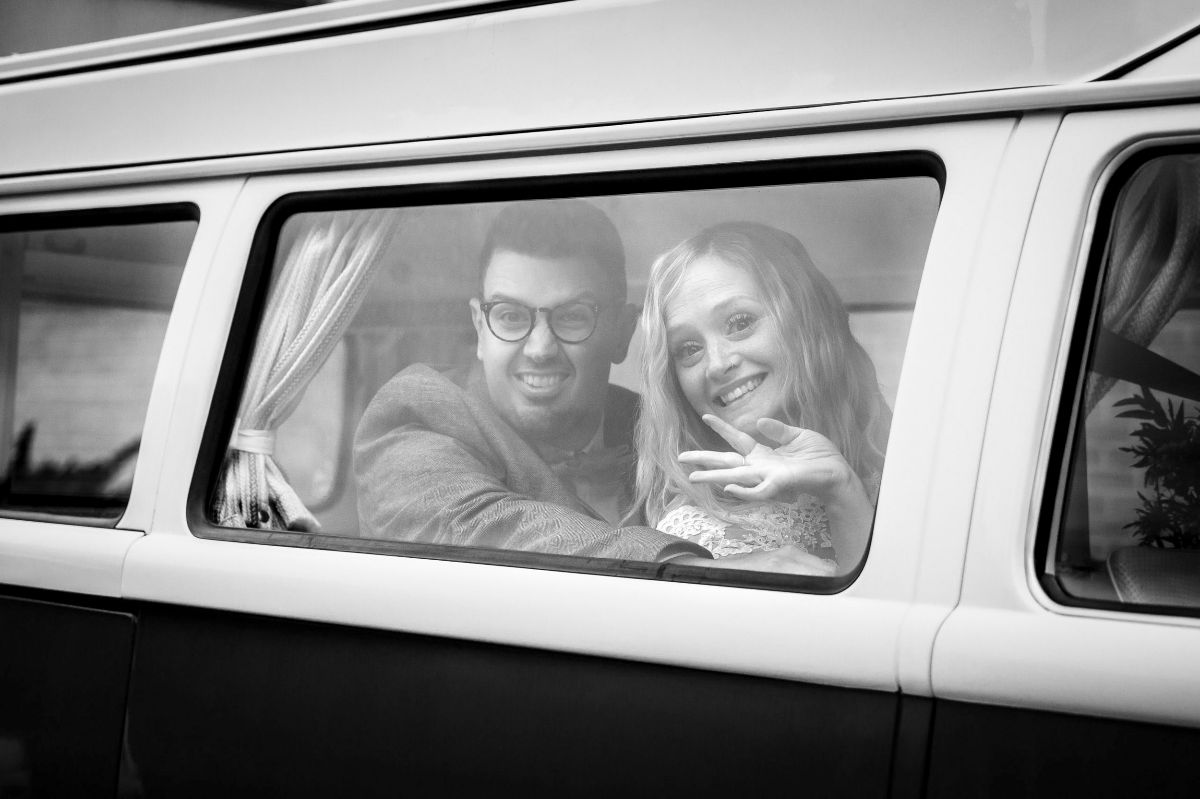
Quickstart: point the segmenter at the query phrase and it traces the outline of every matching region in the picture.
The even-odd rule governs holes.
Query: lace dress
[[[815,497],[805,496],[799,502],[789,503],[772,501],[739,503],[721,506],[727,519],[718,518],[694,505],[680,504],[669,510],[656,526],[661,531],[697,543],[711,551],[716,558],[762,550],[774,550],[789,544],[799,545],[811,554],[832,561],[836,558],[829,530],[828,519],[824,507]]]

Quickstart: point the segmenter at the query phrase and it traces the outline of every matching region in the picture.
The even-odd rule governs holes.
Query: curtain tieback
[[[269,456],[273,456],[275,441],[275,435],[272,430],[238,429],[234,436],[230,447],[236,450]]]

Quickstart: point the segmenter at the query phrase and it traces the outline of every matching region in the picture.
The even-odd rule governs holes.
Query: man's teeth
[[[519,377],[526,385],[532,388],[538,389],[551,387],[560,383],[565,379],[563,375],[558,374],[550,375],[538,375],[524,374]]]
[[[719,395],[717,399],[718,403],[722,406],[726,406],[742,396],[749,393],[757,388],[763,381],[763,377],[759,376],[752,379],[723,394]]]

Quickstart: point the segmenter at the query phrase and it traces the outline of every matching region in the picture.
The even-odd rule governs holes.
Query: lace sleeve
[[[658,524],[660,531],[691,541],[705,547],[717,557],[763,550],[774,550],[786,545],[799,545],[811,554],[833,561],[835,553],[829,533],[827,516],[824,507],[811,496],[794,503],[768,502],[740,503],[728,509],[729,520],[721,519],[694,505],[681,504],[668,511]]]
[[[722,521],[696,506],[684,504],[671,509],[660,521],[656,527],[661,531],[697,543],[712,552],[715,557],[751,552],[753,548],[750,543],[738,537],[726,538],[726,530],[731,526],[729,522]]]

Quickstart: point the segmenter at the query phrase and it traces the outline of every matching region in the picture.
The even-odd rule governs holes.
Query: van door
[[[167,421],[175,395],[171,377],[184,369],[178,353],[190,332],[189,301],[178,296],[196,293],[219,228],[240,183],[231,180],[202,187],[161,186],[72,192],[69,196],[0,199],[0,448],[6,463],[0,475],[0,648],[0,793],[16,795],[110,795],[116,789],[128,684],[137,626],[136,613],[119,601],[124,555],[151,525]]]
[[[1194,666],[1200,657],[1194,522],[1188,520],[1196,482],[1178,470],[1196,468],[1190,436],[1198,397],[1195,294],[1198,144],[1193,104],[1068,114],[1051,153],[1031,220],[1009,312],[988,420],[961,599],[936,639],[932,670],[935,711],[929,786],[931,795],[1191,794],[1199,776],[1192,753],[1200,742],[1200,698]]]

